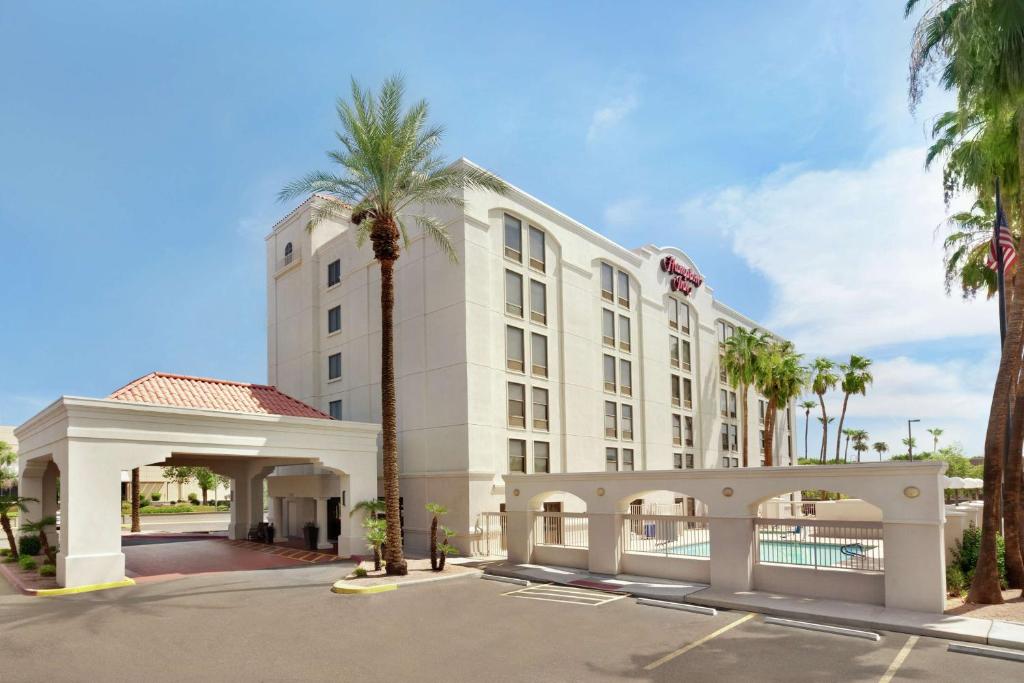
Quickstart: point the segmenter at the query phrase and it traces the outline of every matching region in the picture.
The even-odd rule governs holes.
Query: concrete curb
[[[418,585],[458,579],[479,577],[483,572],[479,570],[474,569],[470,571],[412,580],[397,583],[379,584],[368,586],[351,585],[354,580],[342,579],[333,584],[331,591],[337,594],[370,594],[391,591],[401,587]]]
[[[136,585],[134,579],[128,578],[119,581],[65,588],[60,587],[54,588],[31,588],[26,585],[17,574],[13,573],[7,565],[0,562],[0,573],[20,594],[32,597],[53,597],[91,592]]]

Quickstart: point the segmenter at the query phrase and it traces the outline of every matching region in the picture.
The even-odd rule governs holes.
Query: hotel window
[[[617,437],[617,404],[610,401],[605,401],[605,414],[604,419],[605,435],[606,437],[615,438]]]
[[[505,257],[520,263],[522,262],[522,223],[518,219],[506,214],[504,217],[505,238],[504,236],[504,251]]]
[[[729,417],[733,419],[737,418],[737,396],[736,392],[729,392]]]
[[[617,275],[618,299],[618,304],[628,308],[630,304],[630,287],[629,274],[619,271]]]
[[[729,451],[729,426],[726,424],[721,424],[721,451]]]
[[[765,430],[761,429],[759,433],[760,433],[760,453],[763,455],[765,452]]]
[[[328,356],[328,380],[340,379],[342,374],[341,357],[341,353],[336,353]]]
[[[548,377],[547,339],[544,335],[536,333],[531,333],[531,351],[532,375],[539,377]]]
[[[341,278],[341,265],[340,260],[335,260],[328,264],[327,271],[327,286],[330,287],[339,283]]]
[[[619,316],[619,347],[622,351],[629,352],[631,348],[631,340],[630,321],[628,317],[624,316]]]
[[[723,417],[728,417],[728,391],[725,389],[720,389],[720,415]]]
[[[765,420],[767,405],[765,401],[759,399],[759,422],[761,425],[765,425]]]
[[[329,402],[329,414],[333,419],[340,420],[342,419],[342,400],[334,400]]]
[[[505,270],[505,298],[506,302],[505,307],[506,313],[518,317],[523,317],[523,281],[522,276],[510,270]]]
[[[549,431],[548,401],[548,390],[541,388],[536,387],[532,388],[533,428],[546,431]]]
[[[615,374],[616,370],[614,357],[607,355],[603,355],[604,390],[612,392],[616,391],[616,383]]]
[[[687,453],[685,457],[685,465],[686,469],[694,469],[694,455],[691,453]]]
[[[625,396],[632,396],[631,383],[631,362],[627,360],[619,360],[619,383],[620,393]]]
[[[723,457],[722,460],[722,464],[723,468],[729,468],[731,464],[731,461],[729,457]]]
[[[691,410],[693,405],[692,396],[692,383],[690,379],[686,378],[682,379],[683,387],[683,407]]]
[[[293,259],[293,246],[291,242],[290,242],[285,245],[284,252],[284,258],[283,262],[285,266],[291,263]]]
[[[622,454],[622,471],[634,471],[634,453],[633,449],[623,449]]]
[[[734,452],[738,452],[738,429],[736,425],[729,425],[729,442],[730,450]]]
[[[682,445],[682,421],[680,415],[672,414],[672,441],[673,445],[678,446]]]
[[[673,469],[683,469],[683,453],[673,453]]]
[[[623,404],[621,406],[621,429],[622,439],[627,440],[633,440],[633,410],[631,405]]]
[[[546,442],[534,441],[533,446],[534,467],[533,469],[534,473],[550,473],[550,444]]]
[[[609,301],[614,301],[614,270],[611,265],[602,262],[601,267],[601,282],[602,298],[603,298]]]
[[[684,434],[685,438],[685,445],[691,448],[694,444],[693,427],[693,418],[687,415],[684,420],[685,430]]]
[[[670,365],[675,368],[680,368],[679,340],[674,336],[670,335],[669,339],[670,339],[669,345],[670,351]]]
[[[516,328],[511,326],[507,326],[506,331],[506,343],[507,369],[516,371],[523,372],[525,366],[524,349],[524,333],[522,329]]]
[[[525,428],[525,385],[514,383],[508,383],[508,423],[510,427],[521,428]]]
[[[606,448],[605,459],[606,457],[606,471],[618,471],[618,453],[616,448]]]
[[[731,324],[724,321],[718,321],[717,323],[719,344],[724,345],[725,341],[735,335],[735,327]]]
[[[614,314],[610,311],[606,309],[602,309],[602,343],[607,346],[615,347],[615,327]]]
[[[530,280],[530,291],[531,321],[546,325],[547,320],[546,315],[546,288],[545,284],[534,280]]]
[[[509,461],[509,472],[526,473],[526,456],[525,458],[526,442],[523,440],[513,439],[509,441],[508,449]]]
[[[341,306],[335,306],[328,310],[328,334],[340,331],[341,327]]]
[[[677,301],[679,325],[681,331],[686,334],[690,334],[690,315],[689,306],[682,302]]]
[[[689,371],[691,368],[691,346],[690,341],[680,340],[681,348],[680,358],[682,369]]]
[[[678,312],[677,302],[673,299],[669,299],[668,307],[669,321],[669,325],[670,329],[677,330],[679,327]]]
[[[728,376],[725,365],[724,355],[720,354],[719,359],[719,374],[720,382],[724,384],[728,382]]]
[[[545,240],[545,233],[536,227],[529,226],[529,247],[530,267],[543,273],[546,267]]]
[[[679,407],[681,404],[681,400],[680,377],[676,375],[671,375],[671,402],[673,406]]]
[[[732,457],[732,467],[735,468],[739,467],[739,459],[734,457],[733,459]]]

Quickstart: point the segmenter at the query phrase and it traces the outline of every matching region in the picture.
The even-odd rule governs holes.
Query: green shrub
[[[56,575],[56,569],[55,565],[51,564],[43,564],[39,569],[39,575],[46,577],[52,577]]]
[[[953,563],[958,566],[965,579],[965,585],[970,585],[977,564],[980,551],[982,532],[980,528],[972,523],[964,532],[962,540],[958,540],[953,551]],[[997,565],[1001,586],[1007,587],[1005,560],[1005,542],[1002,536],[997,534],[996,538],[997,548]]]
[[[360,578],[365,577],[369,574],[366,569],[362,567],[357,567],[354,572],[354,576]]]
[[[155,502],[160,501],[162,494],[159,492],[155,492],[151,494],[151,500]]]
[[[41,543],[37,535],[26,535],[20,537],[18,543],[18,551],[20,555],[34,556],[37,555],[41,552]]]
[[[946,567],[946,580],[947,594],[951,597],[960,597],[965,593],[968,587],[968,583],[966,577],[957,563],[952,563]]]
[[[150,500],[148,496],[142,495],[144,496],[140,496],[139,503],[140,508],[146,507],[150,505]]]
[[[6,555],[8,556],[4,556],[2,562],[4,563],[8,563],[8,564],[16,562],[18,560],[12,555]]]
[[[20,567],[25,570],[35,570],[38,566],[37,562],[31,557],[27,555],[22,555],[18,561]]]
[[[188,496],[188,500],[193,504],[198,504],[199,500],[199,496],[197,494],[193,493],[189,493]]]
[[[10,555],[10,549],[6,548],[2,548],[1,550],[0,548],[0,557],[4,557]]]

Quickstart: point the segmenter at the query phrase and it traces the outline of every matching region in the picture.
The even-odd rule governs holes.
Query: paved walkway
[[[527,564],[514,564],[506,562],[487,565],[485,573],[528,580],[628,592],[632,596],[735,610],[742,610],[798,619],[829,622],[840,625],[956,640],[1024,650],[1024,624],[985,619],[926,613],[858,603],[799,597],[756,591],[730,592],[713,589],[707,585],[627,575],[609,576],[592,574],[585,570]]]

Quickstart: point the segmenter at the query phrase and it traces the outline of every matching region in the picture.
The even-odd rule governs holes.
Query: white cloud
[[[753,187],[734,187],[690,201],[681,208],[688,225],[718,226],[732,239],[734,251],[773,284],[773,300],[767,326],[789,337],[808,353],[849,353],[891,344],[990,334],[993,330],[994,310],[991,303],[982,301],[964,302],[957,296],[947,297],[943,287],[942,246],[934,231],[945,220],[940,173],[923,171],[924,150],[918,149],[895,150],[865,168],[820,171],[791,166],[780,170]]]
[[[638,218],[646,213],[648,209],[647,200],[640,198],[627,198],[610,203],[604,210],[603,214],[604,224],[613,229],[630,226],[638,222]]]
[[[639,106],[639,98],[632,90],[628,90],[594,111],[587,133],[587,142],[592,143],[600,137],[608,130],[621,122]]]

